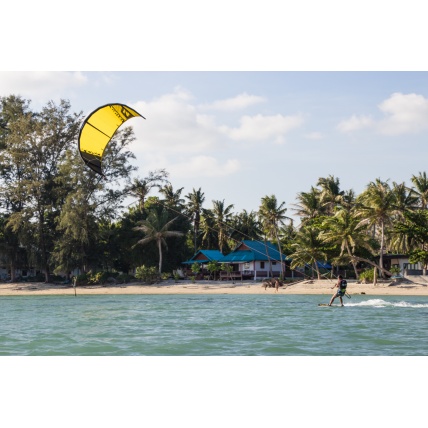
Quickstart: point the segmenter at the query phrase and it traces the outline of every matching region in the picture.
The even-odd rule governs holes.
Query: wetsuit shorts
[[[346,291],[346,289],[339,289],[336,294],[336,297],[343,297],[345,295]]]

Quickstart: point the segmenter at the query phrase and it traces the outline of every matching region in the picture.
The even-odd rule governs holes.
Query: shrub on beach
[[[153,283],[157,281],[158,279],[158,275],[159,275],[157,270],[156,267],[147,267],[143,265],[136,268],[136,270],[135,277],[140,280],[147,283]]]
[[[360,273],[359,278],[360,279],[362,283],[366,283],[373,282],[374,278],[374,270],[375,269],[371,268]]]

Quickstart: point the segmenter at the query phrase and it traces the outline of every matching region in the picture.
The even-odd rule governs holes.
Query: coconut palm
[[[392,234],[400,239],[398,241],[403,243],[403,247],[407,253],[426,253],[428,249],[428,210],[424,209],[420,209],[413,211],[405,211],[403,220],[394,223]],[[424,269],[426,269],[426,264],[424,260]]]
[[[318,279],[321,279],[321,275],[319,269],[317,261],[326,259],[326,254],[323,247],[323,244],[319,238],[319,229],[309,225],[301,227],[297,232],[294,238],[294,241],[291,245],[293,251],[289,256],[292,261],[290,267],[292,269],[303,266],[309,266],[316,271]]]
[[[417,209],[419,201],[418,198],[413,189],[409,189],[404,183],[399,183],[393,182],[392,190],[395,194],[395,200],[394,205],[398,218],[402,219],[405,212]]]
[[[257,213],[253,211],[248,212],[244,209],[241,213],[233,216],[232,223],[233,230],[231,236],[235,241],[239,241],[245,239],[260,240],[262,236],[261,224],[257,218]]]
[[[419,176],[413,175],[411,180],[415,188],[413,191],[419,199],[419,203],[421,208],[426,209],[428,208],[428,178],[425,172],[419,172]]]
[[[200,226],[202,246],[207,249],[215,249],[219,248],[218,240],[218,236],[217,232],[215,228],[215,221],[213,212],[209,209],[202,209],[201,214],[200,222]]]
[[[139,240],[136,245],[145,245],[153,241],[157,244],[159,256],[159,276],[162,272],[162,245],[167,249],[166,238],[179,237],[184,236],[184,232],[169,230],[172,225],[178,216],[168,221],[168,212],[165,208],[160,211],[156,209],[152,209],[149,213],[147,219],[140,222],[139,226],[135,226],[134,230],[145,232],[145,237]]]
[[[285,208],[285,202],[283,202],[279,205],[275,195],[262,197],[260,208],[259,206],[259,217],[267,235],[267,236],[276,240],[278,246],[278,250],[280,254],[280,258],[282,278],[285,278],[284,266],[282,252],[281,244],[279,236],[279,227],[283,225],[285,220],[290,218],[285,215],[287,208]]]
[[[291,206],[294,206],[293,211],[300,217],[302,225],[307,223],[322,214],[321,197],[321,191],[318,189],[312,186],[310,192],[301,192],[297,194],[297,203]]]
[[[161,201],[167,206],[173,208],[180,209],[180,211],[184,204],[184,199],[181,198],[181,194],[184,188],[184,187],[181,188],[177,190],[174,190],[172,185],[169,183],[164,186],[159,188],[159,193],[161,193],[164,197],[165,198]]]
[[[153,188],[157,187],[158,189],[162,183],[169,183],[168,178],[169,174],[164,168],[159,170],[151,171],[147,177],[142,179],[138,178],[134,178],[133,183],[126,188],[126,192],[138,199],[139,207],[140,210],[144,210],[145,202],[147,196]]]
[[[194,249],[195,254],[197,250],[197,236],[200,228],[201,214],[202,206],[205,200],[204,194],[200,187],[197,191],[193,188],[192,192],[184,196],[189,200],[187,205],[187,209],[188,213],[192,216],[193,220]]]
[[[321,187],[320,198],[321,205],[322,205],[328,215],[333,215],[334,209],[336,205],[341,203],[344,192],[340,190],[340,183],[339,179],[331,175],[326,178],[319,178],[317,185]]]
[[[391,224],[393,219],[393,214],[397,212],[396,201],[396,195],[391,189],[387,181],[383,181],[378,178],[373,182],[369,183],[365,191],[358,196],[357,201],[358,205],[357,214],[361,219],[360,221],[361,225],[367,225],[374,228],[376,233],[376,228],[379,228],[380,240],[380,259],[379,266],[383,268],[383,256],[385,248],[385,227]]]
[[[358,247],[362,247],[373,253],[373,249],[370,244],[370,238],[366,231],[366,227],[354,213],[353,210],[349,210],[344,208],[336,209],[334,216],[325,217],[321,225],[323,231],[319,234],[319,238],[323,243],[338,245],[340,248],[340,253],[337,259],[342,259],[345,254],[349,257],[349,260],[353,266],[356,277],[358,280],[358,274],[356,266],[357,262],[355,258],[355,249]]]
[[[230,235],[230,224],[232,216],[233,204],[226,206],[224,200],[213,200],[213,206],[212,211],[214,223],[214,227],[217,232],[218,236],[218,241],[219,249],[223,254],[223,250],[226,249],[228,236]]]

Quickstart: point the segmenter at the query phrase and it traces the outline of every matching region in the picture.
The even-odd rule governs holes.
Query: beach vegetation
[[[143,282],[151,284],[157,282],[159,279],[159,273],[156,268],[155,266],[147,266],[143,265],[136,268],[135,277]]]

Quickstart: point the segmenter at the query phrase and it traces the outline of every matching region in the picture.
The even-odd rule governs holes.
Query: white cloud
[[[337,125],[337,129],[341,132],[347,133],[348,132],[358,131],[359,130],[368,128],[374,125],[374,121],[368,116],[359,115],[354,115],[348,119],[342,121]]]
[[[131,106],[145,117],[147,121],[133,121],[133,126],[139,143],[134,145],[136,150],[146,150],[152,148],[158,151],[163,151],[179,153],[193,153],[200,152],[219,145],[221,136],[215,124],[215,118],[205,114],[200,114],[197,108],[191,103],[193,99],[190,93],[177,87],[173,93],[167,94],[147,102],[141,101]]]
[[[415,94],[411,94],[393,93],[390,97],[380,103],[378,107],[384,116],[382,119],[375,120],[368,116],[360,115],[354,115],[348,119],[342,121],[337,125],[337,129],[342,132],[351,132],[363,129],[371,128],[378,133],[386,135],[395,135],[415,133],[428,129],[428,99],[421,95]]]
[[[298,127],[303,123],[303,119],[300,115],[284,116],[280,114],[269,116],[259,114],[255,116],[243,116],[240,120],[240,126],[236,128],[222,127],[222,131],[233,140],[242,141],[263,141],[270,140],[279,143],[283,142],[287,133],[292,130]]]
[[[241,166],[239,161],[235,159],[229,159],[224,162],[218,160],[212,156],[202,155],[198,156],[192,157],[181,163],[176,163],[167,168],[171,173],[173,175],[177,177],[222,177],[232,175],[240,170]]]
[[[201,105],[200,108],[203,109],[207,109],[224,111],[228,111],[241,110],[254,105],[261,103],[266,102],[265,98],[260,96],[250,95],[246,93],[242,93],[234,97],[226,99],[213,101],[213,103]]]
[[[20,71],[14,72],[0,72],[0,96],[18,95],[36,102],[44,103],[52,99],[66,98],[65,93],[86,84],[87,78],[82,72],[34,71],[28,72]]]
[[[390,135],[395,135],[407,133],[416,133],[428,128],[428,99],[420,95],[414,93],[410,94],[394,93],[387,99],[377,106],[387,117],[379,122],[378,129],[380,133]]]

